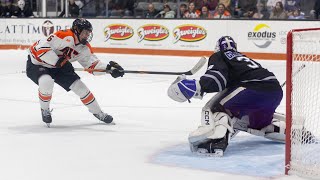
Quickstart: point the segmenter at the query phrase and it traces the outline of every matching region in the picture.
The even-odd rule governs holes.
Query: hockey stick
[[[296,76],[304,67],[305,69],[305,64],[302,64],[297,70],[297,71],[292,74],[292,77]],[[284,81],[281,85],[281,87],[284,87],[285,86],[287,81]]]
[[[188,75],[192,75],[196,73],[196,72],[200,70],[207,61],[208,60],[204,57],[201,57],[201,58],[194,66],[191,70],[184,72],[174,72],[156,71],[147,71],[129,70],[125,70],[122,72],[127,73],[144,74],[153,74],[170,75],[179,75],[183,74]],[[74,67],[75,71],[79,71],[96,72],[104,72],[108,73],[111,71],[104,69],[89,69],[79,68],[75,68]]]

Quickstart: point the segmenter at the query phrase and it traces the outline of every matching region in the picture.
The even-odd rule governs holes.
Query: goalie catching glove
[[[194,97],[195,98],[202,99],[201,88],[198,80],[192,79],[193,80],[186,79],[186,76],[184,75],[180,75],[170,86],[168,89],[167,93],[169,97],[175,101],[180,102],[190,101],[190,99]]]
[[[110,61],[106,68],[107,72],[110,73],[113,78],[116,78],[121,76],[122,78],[124,74],[124,69],[117,63],[113,61]]]

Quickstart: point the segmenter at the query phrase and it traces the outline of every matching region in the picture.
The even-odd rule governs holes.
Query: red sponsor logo
[[[133,29],[129,26],[125,24],[112,24],[104,28],[105,41],[108,41],[109,39],[116,40],[124,40],[128,39],[132,37],[134,33]]]
[[[206,30],[202,27],[197,25],[189,24],[185,24],[177,27],[173,30],[174,42],[175,43],[179,41],[192,42],[194,42],[202,40],[205,38],[206,38],[207,34]]]
[[[159,41],[165,39],[169,36],[169,30],[165,27],[160,25],[154,24],[149,24],[142,26],[138,28],[138,42],[141,42],[142,40],[155,41]]]

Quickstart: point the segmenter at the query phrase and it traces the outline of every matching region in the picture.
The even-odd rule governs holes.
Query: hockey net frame
[[[312,178],[320,178],[320,158],[315,158],[320,151],[320,143],[312,134],[316,130],[317,136],[320,132],[320,120],[313,119],[313,121],[317,120],[316,125],[317,128],[309,132],[308,127],[305,127],[308,120],[311,119],[309,115],[298,110],[305,105],[304,100],[309,106],[308,98],[309,98],[307,94],[303,95],[304,87],[308,84],[307,80],[302,77],[310,71],[309,75],[314,75],[312,68],[315,69],[318,65],[320,68],[320,28],[308,28],[306,29],[294,29],[287,33],[287,68],[286,77],[287,81],[286,94],[286,139],[285,162],[285,174],[302,176]],[[309,48],[308,45],[305,49],[299,50],[299,46],[296,42],[307,45],[307,43],[311,43]],[[319,33],[318,37],[313,38],[312,33]],[[310,157],[304,157],[302,155],[309,156],[308,151],[316,154],[314,155],[310,154]],[[304,139],[304,136],[310,136],[308,139]],[[299,89],[298,85],[302,86],[303,88]],[[304,103],[299,104],[300,99]],[[319,105],[317,101],[314,105]],[[315,53],[309,53],[315,50]],[[312,77],[309,79],[316,78],[318,77]],[[318,92],[318,89],[313,90]],[[316,147],[314,151],[312,149]],[[315,47],[311,46],[315,45]]]

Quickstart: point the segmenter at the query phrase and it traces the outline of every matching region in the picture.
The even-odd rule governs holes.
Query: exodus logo
[[[129,26],[125,24],[112,24],[104,28],[105,42],[109,40],[109,39],[116,40],[124,40],[128,39],[132,37],[134,33],[134,30]]]
[[[248,40],[252,40],[255,45],[260,48],[267,48],[273,42],[271,41],[275,41],[276,36],[276,32],[271,31],[271,29],[268,25],[264,24],[259,24],[254,28],[253,32],[248,32]]]
[[[197,25],[189,24],[183,24],[185,25],[181,25],[175,28],[174,27],[173,33],[174,39],[174,43],[177,43],[179,40],[187,42],[194,42],[202,40],[205,38],[206,38],[207,34],[206,30],[202,27]]]
[[[169,36],[169,30],[165,27],[160,25],[154,24],[149,24],[139,27],[137,31],[138,35],[138,42],[141,42],[142,40],[155,41],[159,41],[165,39]]]

